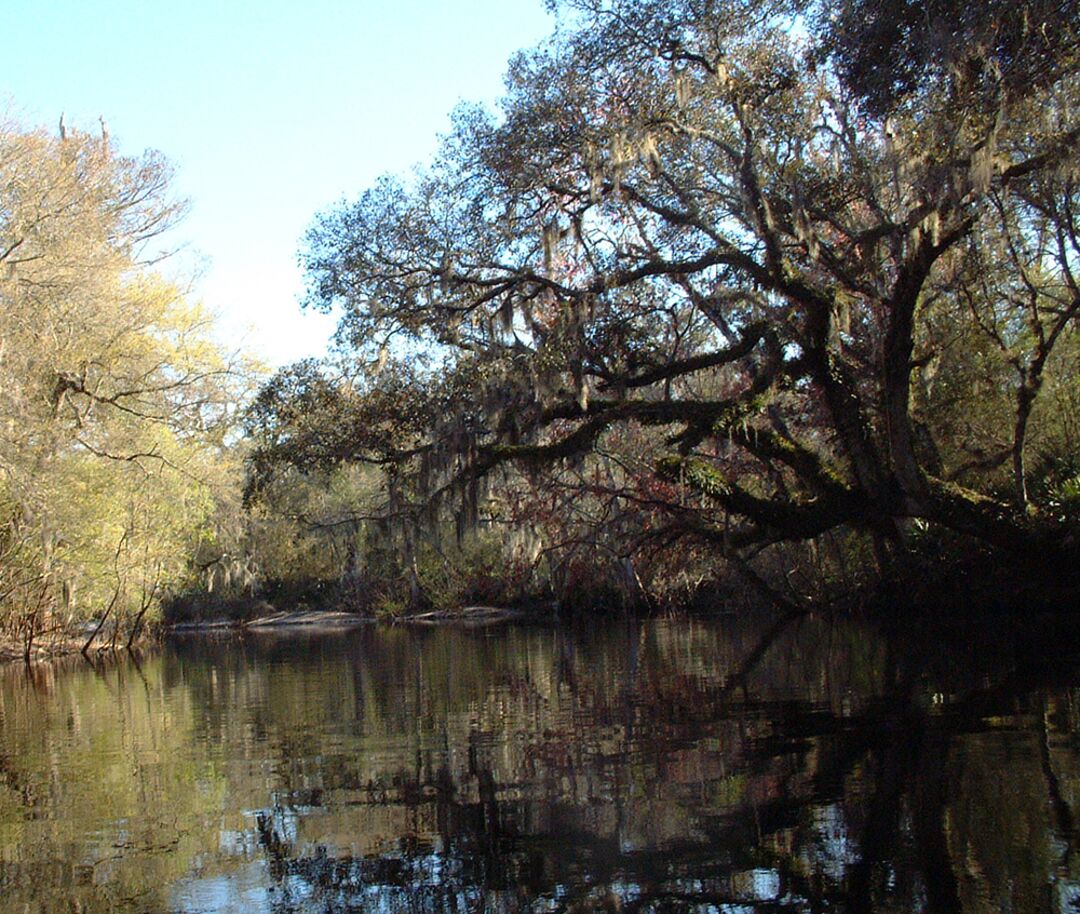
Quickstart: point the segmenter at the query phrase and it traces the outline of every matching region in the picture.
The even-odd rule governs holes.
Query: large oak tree
[[[318,219],[305,250],[312,306],[340,309],[339,348],[354,366],[346,379],[311,364],[281,374],[259,400],[254,423],[263,438],[255,469],[372,460],[415,499],[465,497],[501,466],[553,466],[598,452],[617,430],[650,428],[649,473],[664,520],[650,535],[712,543],[727,554],[844,528],[865,532],[882,567],[905,555],[914,523],[970,538],[1022,561],[1075,558],[1078,548],[1061,517],[1031,499],[1027,458],[1040,393],[1048,382],[1062,391],[1060,351],[1075,351],[1080,309],[1076,57],[1076,3],[987,5],[997,26],[931,3],[913,26],[909,4],[826,4],[676,0],[583,0],[563,9],[564,27],[551,43],[513,60],[499,113],[462,108],[435,162],[410,183],[387,180]],[[875,72],[866,63],[883,33],[903,39]],[[992,362],[982,391],[971,373],[979,359]],[[979,435],[953,418],[983,412]],[[943,403],[942,378],[955,394]],[[439,368],[417,368],[421,354]]]

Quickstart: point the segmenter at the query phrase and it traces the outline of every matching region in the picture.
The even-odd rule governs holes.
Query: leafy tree
[[[962,5],[942,0],[918,2],[911,0],[845,0],[813,9],[824,37],[820,53],[832,58],[846,85],[855,91],[873,115],[886,115],[908,102],[916,104],[946,86],[946,98],[961,106],[994,106],[1002,94],[1024,95],[1034,87],[1051,86],[1077,64],[1078,33],[1075,4],[1068,0],[987,0]]]
[[[166,586],[184,573],[186,559],[212,506],[210,488],[235,408],[236,378],[233,364],[211,339],[208,315],[186,301],[179,287],[153,272],[154,241],[183,211],[168,195],[169,166],[154,153],[131,159],[118,154],[103,129],[100,137],[62,126],[59,137],[9,124],[0,129],[0,297],[0,501],[5,519],[0,567],[0,617],[8,629],[21,635],[27,651],[40,632],[90,615],[104,622],[129,617],[133,635]]]
[[[464,107],[433,165],[409,185],[388,179],[316,221],[305,254],[312,306],[340,309],[339,347],[361,366],[344,382],[312,366],[277,379],[258,404],[256,471],[366,460],[385,467],[397,510],[418,519],[445,502],[475,520],[478,494],[505,467],[592,466],[621,430],[647,428],[654,542],[704,542],[734,560],[768,546],[851,529],[867,535],[884,570],[905,559],[913,519],[985,544],[1023,561],[1076,558],[1055,517],[1029,502],[1024,457],[1032,418],[1058,346],[1075,339],[1078,295],[1076,60],[1073,42],[1048,37],[1044,6],[1025,3],[1025,31],[1006,34],[947,4],[928,7],[930,33],[906,26],[890,70],[874,83],[864,70],[880,22],[859,19],[865,4],[846,4],[833,19],[824,5],[670,0],[581,1],[565,10],[570,26],[548,45],[513,60],[499,116]],[[998,352],[980,408],[995,427],[1013,430],[987,460],[970,459],[979,447],[935,414],[928,375],[945,364],[960,384],[968,371],[949,344],[960,336],[970,353]],[[1075,34],[1078,10],[1070,3],[1055,6],[1062,35]],[[957,53],[939,68],[931,51],[942,28]],[[965,66],[967,32],[980,36],[978,66]],[[888,4],[881,15],[908,23],[913,6]],[[1013,485],[1003,492],[993,474],[1011,462]],[[427,353],[437,367],[417,369],[416,353]]]

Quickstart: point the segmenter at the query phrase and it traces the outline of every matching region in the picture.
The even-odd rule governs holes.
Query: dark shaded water
[[[140,663],[0,670],[0,910],[7,912],[508,912],[1051,911],[1080,910],[1075,823],[1080,807],[1080,637],[1065,623],[1040,620],[1007,634],[992,626],[887,633],[868,622],[807,619],[787,624],[741,617],[708,621],[601,622],[582,632],[518,626],[478,630],[369,627],[346,635],[181,640]]]

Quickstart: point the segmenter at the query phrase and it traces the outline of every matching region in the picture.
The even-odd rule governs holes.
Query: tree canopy
[[[621,505],[601,523],[621,529],[623,555],[645,542],[704,544],[735,561],[780,542],[806,541],[843,528],[867,537],[883,570],[902,560],[927,528],[975,541],[1023,561],[1077,555],[1071,517],[1032,485],[1031,454],[1038,452],[1040,481],[1065,457],[1075,462],[1077,316],[1079,312],[1077,4],[822,4],[759,0],[582,0],[562,7],[565,26],[548,44],[513,59],[499,112],[463,106],[431,167],[409,182],[387,179],[316,220],[303,252],[313,307],[339,310],[338,359],[282,371],[261,394],[251,422],[259,437],[252,489],[285,464],[308,470],[360,461],[385,469],[388,514],[418,524],[443,505],[475,520],[487,486],[547,471],[571,491]]]
[[[29,647],[37,633],[76,620],[127,617],[136,628],[167,586],[181,578],[214,504],[208,484],[216,477],[224,433],[235,415],[236,365],[211,337],[209,316],[185,298],[182,288],[156,271],[156,241],[184,210],[169,194],[170,167],[156,152],[129,158],[118,153],[103,127],[100,135],[61,126],[60,136],[6,122],[0,130],[0,474],[0,623]]]

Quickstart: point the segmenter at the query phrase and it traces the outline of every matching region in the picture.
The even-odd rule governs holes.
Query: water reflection
[[[369,627],[346,635],[178,640],[152,658],[91,668],[81,663],[0,673],[0,897],[5,911],[244,912],[702,912],[864,910],[1068,911],[1080,907],[1075,821],[1080,775],[1080,671],[1072,660],[1080,641],[1071,623],[1045,621],[1006,633],[997,626],[890,632],[864,621],[730,618],[713,621],[618,622],[572,631],[538,627],[462,630]]]

